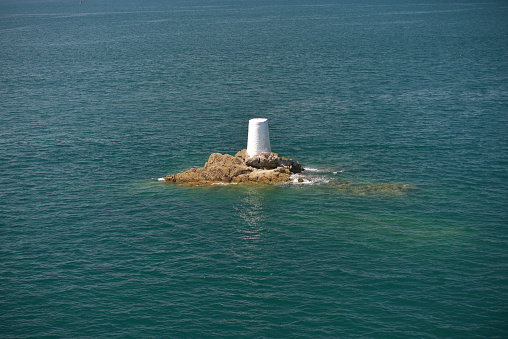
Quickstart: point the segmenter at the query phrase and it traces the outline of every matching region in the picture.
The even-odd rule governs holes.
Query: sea
[[[508,338],[508,1],[502,0],[41,0],[0,0],[0,338]],[[247,147],[248,121],[253,118],[268,118],[272,151],[300,162],[306,169],[297,181],[275,185],[238,185],[188,186],[159,182],[159,178],[204,165],[211,153],[234,154]]]

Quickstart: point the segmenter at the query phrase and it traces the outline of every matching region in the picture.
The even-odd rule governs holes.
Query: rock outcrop
[[[268,184],[288,182],[292,180],[290,175],[304,171],[304,168],[296,161],[279,156],[275,153],[266,152],[256,156],[249,157],[245,149],[233,156],[226,154],[212,153],[203,168],[193,168],[185,172],[174,175],[169,175],[163,178],[164,181],[169,182],[181,183],[189,185],[208,185],[218,183],[259,183]]]

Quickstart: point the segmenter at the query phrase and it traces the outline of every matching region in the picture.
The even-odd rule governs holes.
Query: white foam
[[[330,179],[332,178],[326,177],[316,177],[312,179],[312,182],[316,184],[321,184],[328,183],[334,180]]]
[[[160,178],[158,178],[159,183],[160,182],[164,181],[166,180],[162,177]]]
[[[299,181],[298,178],[294,178],[291,182],[291,183],[296,184],[312,184],[312,181],[307,179],[301,179],[304,181]]]
[[[292,179],[291,183],[300,185],[301,184],[311,184],[315,183],[315,182],[314,178],[310,179],[312,178],[303,177],[302,175],[298,174],[292,174],[290,178]]]
[[[305,167],[305,171],[307,172],[320,173],[330,173],[335,174],[344,172],[344,170],[334,171],[331,169],[321,168]]]
[[[307,177],[303,175],[298,174],[294,174],[289,178],[293,179],[291,181],[292,184],[299,184],[297,185],[304,184],[321,184],[330,182],[334,179],[324,176],[315,176]],[[298,181],[300,180],[298,179],[302,180],[304,181]]]

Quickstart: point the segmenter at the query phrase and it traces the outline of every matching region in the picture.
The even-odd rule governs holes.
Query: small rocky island
[[[263,118],[249,119],[248,141],[247,148],[240,151],[234,156],[228,154],[212,153],[203,168],[192,168],[187,171],[174,175],[168,175],[158,180],[161,181],[192,186],[198,186],[218,184],[237,184],[242,183],[265,184],[273,184],[290,182],[307,183],[314,182],[297,175],[305,170],[299,162],[282,157],[271,151],[267,119]],[[371,194],[400,194],[405,193],[412,188],[409,184],[356,184],[331,180],[322,181],[329,188],[347,193],[362,195]]]
[[[296,161],[282,157],[275,153],[271,152],[265,152],[249,157],[247,149],[243,149],[234,156],[228,154],[212,153],[203,168],[193,168],[187,171],[174,175],[168,175],[161,179],[166,182],[178,183],[195,186],[200,185],[209,185],[221,183],[254,183],[269,184],[289,182],[293,180],[291,175],[303,172],[304,168]]]

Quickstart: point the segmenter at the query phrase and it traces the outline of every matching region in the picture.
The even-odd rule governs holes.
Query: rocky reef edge
[[[282,157],[275,153],[271,152],[265,152],[255,156],[249,157],[246,149],[243,149],[234,156],[228,154],[212,153],[203,168],[191,168],[190,170],[174,175],[168,175],[161,179],[166,182],[177,183],[194,186],[201,185],[209,185],[221,183],[250,183],[269,184],[282,183],[292,181],[291,175],[303,172],[304,168],[296,161]]]

